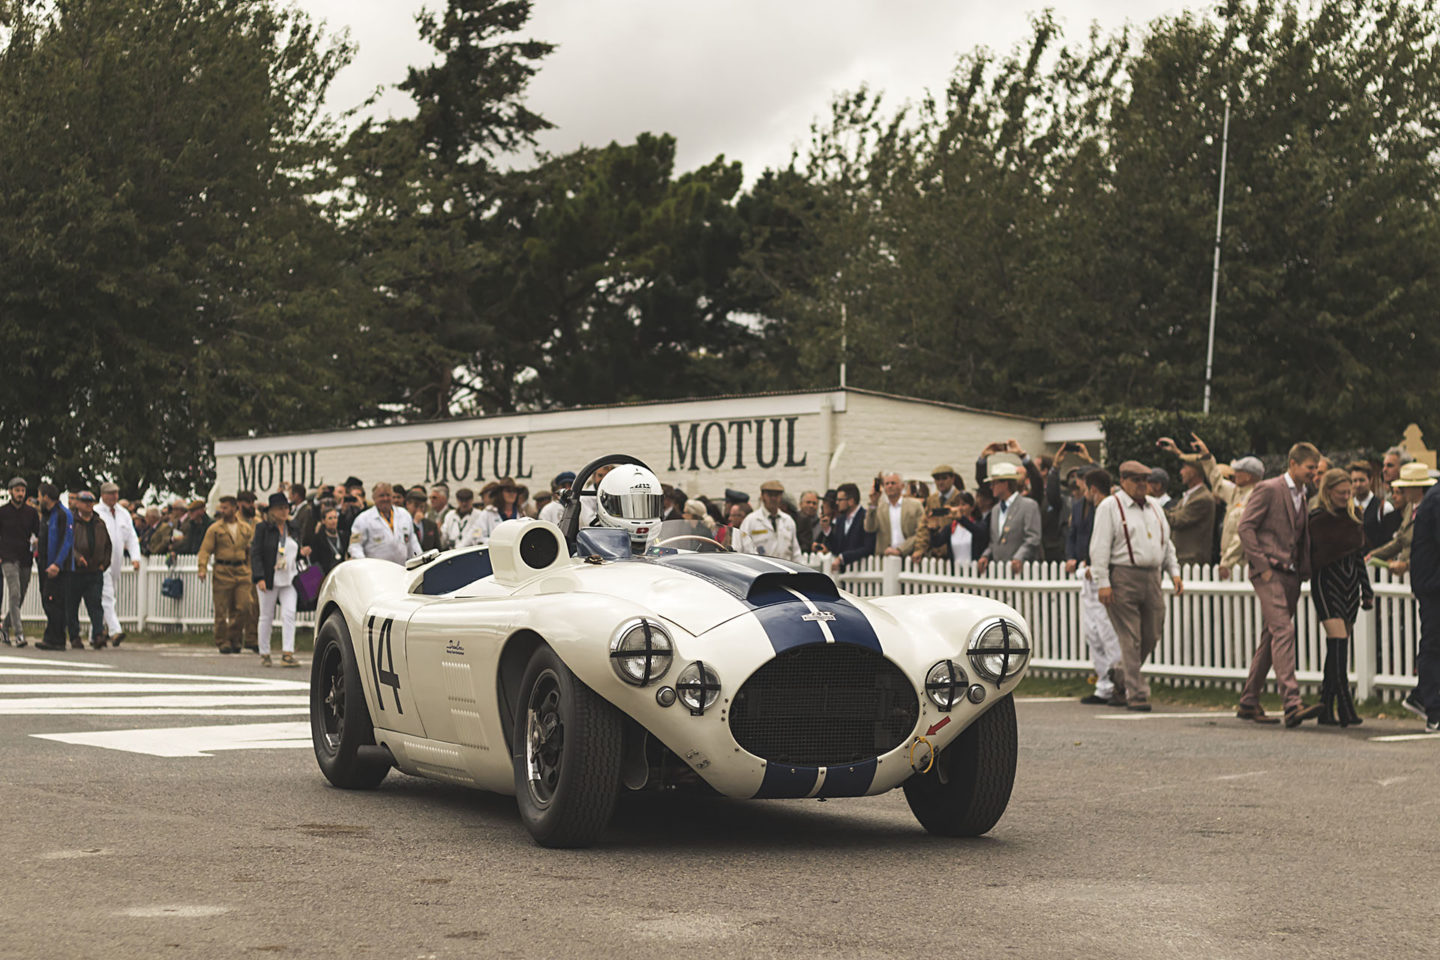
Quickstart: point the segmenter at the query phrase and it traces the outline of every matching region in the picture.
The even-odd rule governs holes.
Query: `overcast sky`
[[[720,154],[743,161],[748,178],[787,161],[792,149],[806,141],[811,120],[826,113],[833,93],[866,84],[885,91],[891,105],[943,89],[958,54],[981,45],[1005,51],[1027,36],[1029,14],[1045,5],[985,0],[537,0],[526,36],[558,44],[530,86],[529,105],[558,126],[540,144],[552,152],[633,139],[638,132],[670,132],[678,138],[680,170],[693,169]],[[329,104],[337,112],[361,102],[376,87],[393,85],[404,77],[406,66],[426,60],[428,50],[415,33],[414,14],[424,6],[441,9],[445,0],[295,0],[335,30],[348,29],[359,49],[354,63],[338,77]],[[1051,0],[1071,40],[1083,39],[1092,20],[1109,30],[1206,3],[1196,0]],[[391,90],[378,107],[380,115],[406,113],[408,99]]]

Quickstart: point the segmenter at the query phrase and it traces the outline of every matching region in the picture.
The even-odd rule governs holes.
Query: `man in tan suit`
[[[1214,521],[1216,506],[1216,497],[1206,488],[1200,467],[1196,463],[1185,462],[1180,469],[1180,475],[1186,489],[1180,500],[1172,500],[1166,510],[1167,519],[1173,535],[1178,562],[1184,564],[1208,564],[1214,561]]]
[[[898,473],[888,473],[880,477],[886,498],[881,503],[880,490],[872,490],[864,519],[864,532],[876,534],[874,555],[909,555],[914,552],[917,531],[928,537],[928,531],[922,531],[924,507],[920,500],[903,496],[903,483]]]
[[[250,550],[255,528],[238,516],[237,498],[228,495],[220,498],[218,518],[207,529],[197,557],[198,577],[202,584],[207,576],[210,559],[214,557],[214,574],[212,592],[216,645],[221,654],[241,653],[246,623],[255,613],[255,595],[251,579]]]
[[[1239,533],[1249,568],[1249,576],[1261,610],[1263,630],[1237,710],[1238,718],[1260,722],[1274,722],[1262,709],[1258,700],[1272,666],[1284,704],[1284,726],[1293,727],[1322,713],[1321,705],[1304,705],[1296,678],[1296,636],[1294,620],[1302,582],[1310,576],[1310,558],[1306,485],[1313,480],[1321,456],[1313,445],[1301,442],[1291,447],[1287,473],[1255,485],[1240,522]]]

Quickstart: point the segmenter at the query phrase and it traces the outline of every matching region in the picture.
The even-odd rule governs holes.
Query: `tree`
[[[435,48],[439,62],[425,69],[412,69],[402,86],[418,107],[414,117],[361,124],[347,140],[340,168],[346,190],[336,209],[360,255],[357,264],[377,299],[379,322],[405,346],[406,363],[371,385],[395,419],[451,417],[461,405],[475,405],[474,385],[456,381],[456,375],[473,356],[484,355],[496,370],[519,369],[523,364],[514,329],[480,316],[471,288],[488,254],[482,242],[506,177],[496,160],[534,142],[535,134],[551,125],[523,104],[524,89],[553,45],[513,38],[530,18],[530,0],[448,0],[444,13],[420,16],[420,35]]]
[[[0,39],[0,263],[0,336],[7,345],[7,376],[0,380],[0,438],[5,458],[23,473],[74,487],[114,477],[132,494],[154,484],[185,492],[208,484],[213,436],[351,422],[363,408],[355,373],[365,362],[351,294],[360,291],[337,253],[337,234],[307,197],[327,188],[321,98],[350,49],[325,39],[305,15],[262,0],[80,0],[53,5],[25,0],[7,6],[9,29]]]

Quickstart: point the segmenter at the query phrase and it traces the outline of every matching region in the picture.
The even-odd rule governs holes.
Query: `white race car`
[[[863,599],[841,592],[830,577],[797,563],[726,551],[700,530],[663,524],[637,556],[628,531],[579,525],[579,501],[571,498],[560,525],[525,519],[502,522],[487,546],[421,557],[407,569],[381,560],[348,560],[330,573],[319,596],[310,709],[315,753],[325,777],[341,788],[374,788],[390,769],[516,796],[523,823],[542,846],[584,846],[602,836],[621,791],[694,787],[737,798],[855,797],[902,788],[914,815],[931,833],[968,837],[990,831],[1007,807],[1015,773],[1017,736],[1012,692],[1029,664],[1029,629],[1013,608],[987,599],[947,592]],[[600,466],[640,461],[612,455],[585,466],[572,485],[577,492]]]

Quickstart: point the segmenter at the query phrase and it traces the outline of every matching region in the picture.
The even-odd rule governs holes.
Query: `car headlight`
[[[638,686],[644,686],[660,680],[669,671],[673,656],[673,644],[667,631],[657,622],[644,618],[640,618],[623,623],[614,633],[610,646],[610,662],[617,675],[626,682]]]
[[[674,686],[680,701],[694,716],[702,716],[707,708],[713,705],[719,697],[721,687],[718,675],[712,667],[702,661],[697,661],[685,667],[680,673]]]
[[[972,634],[968,652],[971,665],[984,678],[999,685],[1018,675],[1028,662],[1030,651],[1028,641],[1018,624],[1002,617],[987,620],[981,623]]]
[[[948,712],[966,696],[969,680],[963,668],[951,660],[944,660],[934,665],[927,674],[925,685],[925,692],[933,704],[943,712]]]

